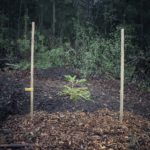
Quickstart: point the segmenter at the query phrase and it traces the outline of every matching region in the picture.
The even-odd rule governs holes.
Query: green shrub
[[[64,62],[66,66],[75,67],[76,67],[78,59],[77,61],[77,51],[70,46],[70,43],[64,43],[63,47],[64,51]]]
[[[85,29],[82,27],[78,26],[76,32],[77,30],[76,49],[76,65],[80,70],[80,71],[84,76],[84,77],[88,76],[92,74],[108,74],[113,77],[118,78],[120,77],[120,31],[121,27],[118,27],[115,32],[110,33],[107,37],[101,36],[97,34],[90,29]],[[125,29],[125,77],[126,79],[130,79],[133,75],[136,63],[137,62],[133,61],[135,63],[128,63],[131,62],[136,58],[132,58],[136,55],[137,52],[137,57],[139,56],[138,51],[139,51],[138,47],[134,44],[134,36],[130,35],[134,35],[134,31],[130,26],[126,26]]]
[[[39,52],[35,54],[35,67],[38,68],[45,68],[43,69],[51,67],[50,58],[50,52],[48,51],[44,51],[46,52]]]
[[[48,46],[48,42],[45,36],[40,33],[41,32],[36,32],[35,37],[35,51],[38,53],[42,54],[43,52],[47,52],[49,50]]]
[[[71,48],[71,44],[69,42],[61,43],[61,46],[56,44],[56,47],[51,49],[45,36],[37,32],[35,38],[35,65],[37,68],[58,67],[66,66],[73,67],[79,69],[84,78],[92,74],[108,74],[111,76],[118,78],[120,77],[120,26],[114,32],[110,33],[107,37],[101,36],[95,32],[94,32],[92,28],[87,28],[80,26],[76,26],[76,33],[75,46]],[[131,27],[125,27],[125,78],[130,79],[134,73],[135,67],[139,59],[137,58],[141,56],[138,46],[134,45],[133,39],[135,38],[131,36],[135,33]],[[24,37],[24,38],[18,40],[18,47],[21,52],[22,56],[29,58],[30,54],[30,43],[28,39]],[[22,60],[25,61],[25,59]]]
[[[77,62],[76,58],[76,54],[75,50],[71,49],[71,47],[69,46],[66,47],[66,43],[65,42],[64,46],[53,49],[49,51],[49,60],[52,67],[54,67],[58,66],[56,67],[60,66],[58,67],[65,66],[75,66],[76,61]]]
[[[30,40],[24,37],[17,40],[18,49],[21,55],[22,59],[26,59],[26,61],[29,57],[30,59],[29,55],[30,57],[30,49],[31,51],[30,44]]]
[[[17,67],[14,69],[20,69],[25,70],[30,68],[30,62],[26,60],[21,60],[23,61],[19,61],[21,62],[16,65]]]
[[[108,73],[114,76],[119,76],[119,70],[120,64],[119,66],[120,56],[120,41],[118,37],[116,36],[115,38],[115,35],[109,38],[105,38],[98,35],[95,35],[90,29],[90,32],[86,32],[86,31],[81,29],[82,31],[78,34],[76,35],[79,35],[80,44],[80,45],[77,50],[79,53],[76,54],[78,55],[77,58],[78,66],[81,72],[84,76],[85,77],[91,74],[99,74]],[[116,33],[119,34],[119,33],[120,32]]]
[[[59,47],[61,48],[57,48],[50,50],[49,55],[51,66],[55,66],[53,67],[58,66],[64,66],[64,51],[63,47]]]
[[[59,94],[62,95],[69,96],[72,101],[83,100],[91,100],[91,95],[87,87],[85,86],[84,85],[86,81],[85,79],[79,79],[81,80],[76,79],[76,76],[73,76],[67,75],[66,74],[65,79],[69,82],[68,85],[65,85],[61,93]]]

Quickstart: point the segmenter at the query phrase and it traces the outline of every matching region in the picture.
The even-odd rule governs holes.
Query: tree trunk
[[[140,7],[141,14],[140,12],[141,15],[140,17],[141,27],[141,38],[140,36],[141,41],[140,39],[141,44],[141,48],[144,49],[144,37],[143,24],[144,24],[143,21],[143,0],[141,0],[140,4],[141,2]]]
[[[17,36],[19,39],[20,33],[20,20],[21,16],[22,4],[22,0],[20,2],[19,10],[18,23],[18,31]]]
[[[56,17],[56,9],[55,11],[56,7],[55,4],[55,0],[53,0],[53,28],[52,26],[53,34],[54,38],[55,36],[55,29]]]
[[[40,17],[39,22],[40,20],[39,24],[39,28],[41,32],[43,29],[43,17],[44,11],[43,13],[44,9],[43,4],[41,4],[40,9],[41,10]]]
[[[27,39],[27,32],[28,28],[27,30],[28,26],[28,9],[26,7],[26,10],[24,18],[24,38]]]

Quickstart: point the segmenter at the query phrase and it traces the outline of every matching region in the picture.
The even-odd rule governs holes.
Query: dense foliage
[[[68,66],[78,68],[83,75],[85,76],[93,74],[105,74],[119,78],[120,60],[120,28],[125,28],[125,46],[126,54],[125,58],[126,70],[126,79],[140,79],[148,81],[150,73],[150,30],[149,26],[150,22],[150,12],[149,8],[150,4],[150,0],[138,0],[140,1],[132,0],[113,0],[115,1],[107,0],[66,0],[62,1],[58,0],[12,0],[0,0],[0,61],[5,60],[9,61],[9,63],[16,63],[18,64],[17,68],[25,69],[29,67],[30,51],[30,40],[31,22],[36,21],[36,37],[35,52],[36,67],[41,68],[60,66]]]

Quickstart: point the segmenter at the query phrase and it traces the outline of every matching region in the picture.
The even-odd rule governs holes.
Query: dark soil
[[[9,74],[3,73],[5,72],[0,72],[0,120],[4,120],[9,114],[22,114],[27,113],[28,109],[27,103],[29,106],[29,96],[24,92],[24,88],[23,84],[16,79],[13,75],[8,73]]]
[[[35,70],[35,88],[34,109],[35,111],[33,120],[30,120],[29,113],[29,104],[30,94],[25,92],[24,93],[24,88],[29,86],[30,81],[29,76],[30,76],[29,71],[16,71],[0,72],[0,118],[1,122],[0,137],[0,144],[29,144],[28,146],[20,147],[18,149],[36,149],[73,150],[78,150],[82,149],[87,150],[94,150],[108,149],[112,150],[121,149],[143,149],[150,150],[150,144],[150,92],[140,89],[135,85],[128,83],[125,86],[125,94],[124,107],[125,111],[123,124],[120,124],[118,120],[119,104],[119,80],[109,79],[105,77],[90,78],[87,83],[92,95],[93,102],[89,101],[82,101],[72,102],[66,97],[59,96],[59,93],[65,84],[64,77],[65,74],[75,74],[79,77],[78,72],[72,69],[55,68],[51,69]],[[13,146],[9,145],[3,145],[3,147],[10,146],[11,150]],[[16,145],[14,149],[17,149]]]

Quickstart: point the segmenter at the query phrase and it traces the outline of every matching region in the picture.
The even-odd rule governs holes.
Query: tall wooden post
[[[32,26],[31,41],[31,82],[30,89],[31,87],[31,91],[30,95],[31,93],[30,98],[31,98],[30,103],[30,111],[31,119],[33,119],[33,111],[34,103],[33,105],[34,101],[34,41],[35,27],[35,22],[32,22]]]
[[[124,98],[124,29],[121,29],[121,63],[120,70],[121,68],[120,75],[120,121],[122,124],[123,118],[123,112]]]

